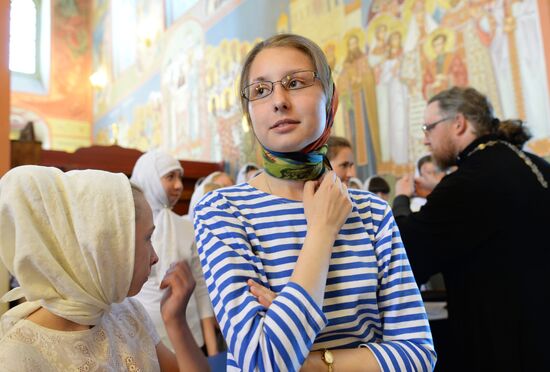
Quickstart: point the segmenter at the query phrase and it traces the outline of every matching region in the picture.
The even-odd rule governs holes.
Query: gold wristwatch
[[[328,371],[330,372],[334,371],[333,370],[334,357],[331,351],[327,349],[325,349],[322,356],[322,359],[324,362],[328,367]]]

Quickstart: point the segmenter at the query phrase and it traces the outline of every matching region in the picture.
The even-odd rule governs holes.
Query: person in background
[[[388,202],[391,189],[387,181],[381,176],[375,175],[376,176],[369,177],[366,181],[364,186],[365,190],[369,191],[375,194],[384,200]]]
[[[335,136],[331,136],[328,140],[327,144],[328,146],[328,150],[326,155],[330,163],[333,170],[346,186],[349,186],[350,179],[355,176],[354,156],[350,142],[346,138]]]
[[[411,200],[411,210],[416,213],[426,202],[426,198],[440,181],[445,176],[446,172],[442,171],[435,163],[431,155],[428,154],[421,157],[417,162],[416,176],[414,179],[415,188],[414,195]]]
[[[237,175],[236,184],[240,184],[246,182],[261,172],[261,168],[257,165],[254,163],[247,163],[241,167]]]
[[[409,200],[414,188],[413,180],[404,178],[397,182],[393,209],[417,282],[424,283],[433,273],[442,272],[447,293],[450,330],[451,353],[445,364],[449,370],[464,371],[529,371],[550,369],[550,354],[546,351],[550,325],[547,308],[550,298],[548,287],[548,264],[550,257],[547,234],[550,205],[550,164],[537,156],[521,151],[513,139],[505,136],[487,98],[475,89],[454,87],[439,93],[430,99],[425,111],[424,141],[437,165],[444,170],[452,165],[459,168],[445,176],[428,196],[426,204],[416,213],[411,213]]]
[[[206,287],[194,241],[194,232],[192,224],[188,219],[183,219],[172,211],[173,206],[177,203],[183,190],[182,178],[183,170],[179,161],[170,155],[160,150],[153,150],[142,155],[137,161],[132,172],[131,181],[143,190],[146,200],[152,208],[155,228],[152,238],[153,245],[159,258],[158,264],[152,268],[149,278],[135,298],[141,302],[149,314],[163,342],[167,347],[172,348],[160,311],[160,304],[165,292],[158,289],[164,274],[174,262],[185,260],[191,269],[196,284],[196,288],[188,303],[186,315],[189,327],[198,346],[206,349],[208,355],[214,355],[218,353],[215,331],[216,323]]]
[[[188,212],[187,219],[193,222],[194,214],[194,210],[199,201],[202,199],[207,192],[205,192],[205,185],[212,183],[218,184],[221,187],[227,187],[231,186],[235,184],[233,180],[226,172],[216,171],[203,178],[199,179],[195,184],[195,188],[191,197]]]
[[[228,344],[227,371],[277,370],[304,371],[388,371],[405,369],[431,371],[436,359],[425,310],[389,207],[383,200],[362,190],[348,190],[344,182],[331,170],[325,155],[338,100],[328,63],[321,49],[309,39],[297,35],[280,34],[258,43],[246,57],[240,80],[241,104],[246,117],[262,147],[265,171],[246,183],[215,190],[206,195],[195,208],[195,227],[197,244],[210,296],[222,331]]]
[[[363,190],[363,184],[360,179],[359,179],[356,177],[352,177],[349,179],[349,183],[348,187],[351,189],[354,189]]]
[[[0,180],[0,259],[21,285],[4,295],[3,302],[23,297],[28,300],[6,312],[0,320],[0,365],[2,371],[12,372],[100,370],[185,371],[205,371],[209,368],[206,359],[196,344],[186,319],[186,307],[195,284],[189,268],[185,262],[177,262],[169,267],[159,285],[159,290],[166,289],[159,308],[176,356],[161,341],[150,318],[141,304],[131,297],[138,293],[158,259],[151,242],[154,229],[152,212],[141,190],[131,184],[125,175],[93,170],[63,172],[54,167],[21,166],[10,170]]]

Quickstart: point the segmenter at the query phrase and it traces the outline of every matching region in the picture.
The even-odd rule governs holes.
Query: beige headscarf
[[[2,301],[12,301],[24,296],[28,301],[8,311],[2,318],[0,336],[16,322],[41,307],[63,318],[85,325],[96,325],[104,312],[109,310],[112,303],[122,302],[127,296],[133,273],[135,246],[135,212],[130,183],[125,175],[93,170],[63,172],[55,168],[32,166],[23,166],[10,170],[0,181],[0,257],[7,268],[22,285],[3,296]]]

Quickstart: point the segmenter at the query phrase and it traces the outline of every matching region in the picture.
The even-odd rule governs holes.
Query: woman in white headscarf
[[[234,185],[234,183],[230,176],[226,173],[221,171],[217,171],[210,174],[204,178],[199,180],[196,185],[191,198],[187,217],[191,221],[193,221],[194,215],[194,209],[198,203],[208,192],[205,188],[207,184],[208,185],[213,183],[218,185],[221,187],[226,187]]]
[[[2,371],[147,370],[207,370],[207,364],[193,340],[185,319],[185,311],[194,283],[188,265],[181,261],[172,266],[160,284],[160,288],[169,288],[163,300],[161,311],[176,352],[176,356],[161,342],[149,317],[139,302],[129,297],[139,292],[157,258],[149,239],[154,229],[151,211],[141,191],[133,187],[124,175],[92,170],[63,173],[55,168],[24,166],[9,171],[0,181],[0,259],[21,285],[4,295],[1,301],[12,301],[24,297],[27,301],[6,312],[0,320],[0,363]]]
[[[261,172],[261,169],[257,164],[253,163],[246,163],[240,168],[238,173],[237,174],[236,184],[238,185],[243,183],[248,182],[248,180],[254,177]]]
[[[131,177],[131,181],[142,189],[148,202],[152,209],[154,221],[156,228],[152,240],[160,261],[152,270],[148,280],[144,285],[141,291],[136,297],[145,307],[151,317],[162,340],[168,347],[172,347],[161,316],[160,303],[163,296],[163,291],[159,291],[159,285],[165,272],[173,262],[184,260],[188,263],[192,271],[196,284],[195,293],[191,296],[187,309],[187,320],[196,342],[199,347],[206,346],[209,356],[218,353],[215,332],[216,323],[206,287],[194,241],[194,233],[191,221],[183,219],[171,210],[180,198],[183,187],[182,183],[183,169],[179,161],[170,155],[160,150],[153,150],[142,155],[135,164]]]

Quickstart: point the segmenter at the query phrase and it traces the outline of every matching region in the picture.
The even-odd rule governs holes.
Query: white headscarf
[[[108,311],[112,303],[122,302],[127,296],[133,274],[135,247],[135,210],[130,183],[125,175],[93,170],[63,172],[55,168],[32,166],[24,166],[11,169],[0,181],[0,256],[4,264],[19,282],[20,286],[4,295],[2,301],[13,301],[24,296],[28,301],[10,310],[3,315],[0,336],[19,320],[25,318],[41,306],[61,317],[80,324],[89,325],[97,324],[104,312]]]
[[[244,183],[248,181],[247,176],[247,169],[252,168],[254,168],[259,171],[262,169],[256,164],[254,163],[247,163],[242,166],[237,174],[237,178],[236,183],[238,185]]]
[[[351,177],[349,180],[349,182],[350,186],[353,182],[354,183],[359,186],[359,187],[356,188],[360,190],[364,188],[364,186],[362,182],[359,178],[355,177]]]
[[[157,288],[165,273],[169,268],[170,264],[179,260],[180,255],[177,251],[178,243],[180,239],[178,235],[180,227],[178,221],[179,216],[171,211],[172,207],[161,182],[161,177],[175,170],[179,170],[183,175],[183,169],[179,161],[170,155],[160,150],[154,150],[146,153],[141,156],[136,163],[132,172],[131,181],[142,189],[146,199],[153,211],[155,230],[152,238],[152,242],[159,258],[158,264],[152,267],[151,272],[150,279],[155,280],[155,284]]]
[[[169,205],[169,201],[161,182],[161,177],[175,170],[179,170],[183,176],[183,169],[179,161],[170,155],[160,150],[152,150],[142,155],[137,161],[133,169],[130,180],[142,189],[148,202],[152,208],[155,219],[158,213],[163,210],[171,210],[172,206]]]
[[[188,212],[188,216],[191,221],[194,221],[194,209],[199,202],[205,195],[205,185],[214,182],[212,180],[224,172],[219,171],[215,171],[204,178],[200,184],[196,186],[194,190],[191,198]]]

